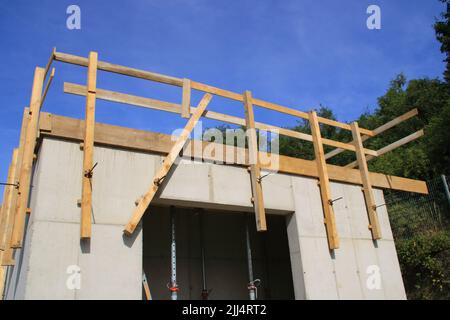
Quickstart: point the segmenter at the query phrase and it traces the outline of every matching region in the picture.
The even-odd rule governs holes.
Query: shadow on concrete
[[[127,247],[131,248],[133,245],[136,239],[140,233],[142,229],[142,219],[141,221],[138,225],[134,231],[131,235],[127,235],[124,233],[122,234],[122,238],[123,242]]]

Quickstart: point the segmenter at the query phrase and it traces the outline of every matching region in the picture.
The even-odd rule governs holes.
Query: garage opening
[[[164,207],[152,206],[149,214],[144,215],[143,226],[143,269],[147,279],[152,299],[159,300],[169,300],[174,290],[178,300],[195,300],[205,298],[209,300],[230,299],[248,300],[250,295],[248,262],[251,261],[254,289],[258,299],[294,299],[294,293],[285,217],[267,214],[268,232],[258,233],[255,227],[254,215],[246,213],[175,207]],[[170,290],[173,270],[171,261],[172,227],[171,215],[175,224],[176,246],[176,283],[179,288]],[[247,242],[250,244],[251,260],[249,259]]]

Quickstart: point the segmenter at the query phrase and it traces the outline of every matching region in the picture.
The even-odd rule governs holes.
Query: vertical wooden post
[[[92,203],[92,180],[93,158],[94,138],[95,116],[96,92],[97,67],[98,57],[97,52],[89,52],[89,58],[87,84],[86,112],[85,119],[85,132],[83,150],[84,150],[83,159],[82,193],[81,210],[80,237],[83,239],[87,239],[91,237],[91,225]]]
[[[19,185],[19,182],[22,165],[25,146],[26,137],[27,129],[30,119],[30,110],[27,106],[24,110],[22,120],[20,135],[19,145],[17,158],[16,165],[16,171],[14,183]],[[13,221],[11,226],[13,230],[8,240],[9,247],[12,245],[12,235],[14,232],[14,225],[20,222],[16,221],[21,217],[15,214],[17,211],[18,205],[20,201],[20,197],[19,188],[13,188],[13,196],[11,208],[12,216]],[[12,253],[13,249],[9,249],[6,254],[12,257]]]
[[[1,244],[0,249],[2,253],[2,256],[0,260],[0,266],[13,265],[14,263],[13,256],[14,250],[11,246],[11,239],[14,223],[14,205],[15,197],[14,197],[17,192],[17,188],[11,185],[5,186],[5,194],[3,208],[4,219],[2,219],[2,224],[4,223],[0,229],[1,238],[0,239]],[[8,175],[8,184],[14,184],[17,179],[18,172],[17,169],[18,153],[18,149],[14,149],[11,163],[10,168]]]
[[[3,199],[2,216],[0,230],[0,250],[5,251],[10,247],[10,239],[14,222],[12,208],[12,203],[15,186],[11,185],[6,185],[4,191],[4,195]],[[8,173],[7,184],[14,184],[15,182],[17,173],[16,173],[18,153],[18,149],[14,149],[12,158]]]
[[[377,215],[373,192],[369,176],[369,173],[365,156],[360,132],[359,127],[357,122],[353,122],[351,125],[353,139],[356,150],[356,156],[360,172],[363,185],[363,189],[368,215],[370,224],[369,227],[371,231],[373,240],[381,239],[381,232]]]
[[[183,79],[182,94],[182,101],[181,116],[184,118],[189,118],[190,116],[191,86],[191,81],[188,79]]]
[[[253,109],[252,96],[250,91],[245,91],[243,96],[244,100],[245,114],[248,142],[248,147],[249,161],[251,184],[252,188],[254,211],[255,209],[256,225],[257,231],[266,231],[267,229],[262,187],[261,182],[260,165],[258,151],[258,145],[255,124]]]
[[[22,164],[20,170],[18,195],[19,193],[19,196],[15,214],[15,221],[12,234],[11,243],[11,248],[18,248],[22,246],[25,223],[25,217],[28,205],[28,201],[30,192],[30,185],[36,141],[40,108],[41,95],[43,86],[45,69],[36,66],[30,103],[29,119],[24,142]]]
[[[332,250],[339,248],[339,239],[336,226],[335,216],[333,208],[333,203],[331,197],[331,192],[327,167],[325,159],[323,146],[319,123],[316,112],[312,110],[309,114],[309,118],[315,154],[315,160],[317,165],[319,180],[324,219],[327,234],[329,249]]]

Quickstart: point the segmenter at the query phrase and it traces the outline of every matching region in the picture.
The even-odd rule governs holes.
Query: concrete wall
[[[93,157],[99,165],[95,168],[93,182],[93,230],[90,246],[79,246],[79,220],[80,210],[77,206],[77,201],[81,196],[82,152],[77,143],[54,139],[44,138],[39,152],[33,183],[31,206],[32,210],[31,218],[27,228],[26,243],[23,251],[17,253],[24,258],[9,273],[8,298],[28,299],[39,298],[59,298],[68,299],[109,298],[141,299],[142,235],[139,229],[132,240],[122,237],[122,229],[134,208],[134,201],[145,192],[162,160],[161,156],[96,146]],[[361,186],[332,183],[332,198],[344,197],[335,203],[336,219],[342,246],[331,255],[327,245],[319,191],[316,179],[274,173],[263,180],[264,201],[267,212],[286,216],[286,222],[295,295],[297,299],[347,298],[358,299],[373,298],[404,299],[405,294],[391,231],[385,206],[378,209],[384,238],[374,244],[371,239]],[[155,205],[174,205],[188,207],[199,207],[224,211],[252,212],[251,191],[248,172],[242,168],[205,163],[195,164],[183,160],[165,181]],[[66,268],[71,265],[81,266],[82,284],[80,290],[69,290],[66,286],[67,275]],[[366,284],[368,277],[367,270],[371,265],[380,269],[381,288],[370,290]],[[382,191],[376,190],[377,205],[384,203]]]

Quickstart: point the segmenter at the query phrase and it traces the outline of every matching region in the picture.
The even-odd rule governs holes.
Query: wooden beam
[[[124,75],[158,82],[177,86],[182,87],[182,79],[163,75],[156,73],[141,70],[122,66],[102,61],[98,61],[98,69],[105,71]],[[68,54],[59,52],[55,52],[55,60],[58,61],[82,66],[87,67],[89,63],[88,59],[86,58]]]
[[[92,195],[92,181],[93,157],[94,139],[95,117],[96,91],[97,69],[98,54],[94,52],[90,52],[89,57],[89,61],[87,83],[87,89],[85,130],[83,150],[83,164],[82,187],[81,212],[80,235],[81,239],[89,239],[91,235]]]
[[[190,116],[190,111],[191,91],[191,84],[189,79],[183,79],[182,96],[181,115],[184,118],[189,118]]]
[[[19,183],[19,188],[18,192],[20,195],[15,214],[15,221],[12,234],[11,245],[12,248],[18,248],[22,246],[25,223],[26,210],[28,207],[28,203],[30,191],[30,184],[32,171],[34,151],[36,143],[38,124],[38,120],[40,113],[40,104],[45,72],[44,68],[36,67],[35,71],[30,103],[30,118],[28,122],[24,144],[22,163],[20,172]]]
[[[178,104],[147,98],[116,92],[102,89],[97,89],[97,99],[102,99],[102,100],[128,104],[141,107],[176,113],[182,113],[182,106]],[[312,137],[311,135],[263,123],[255,122],[255,126],[257,129],[277,131],[279,134],[312,142]],[[245,119],[212,111],[206,111],[203,117],[211,119],[239,125],[245,125]],[[84,96],[86,95],[86,87],[80,85],[69,83],[64,83],[64,92]],[[355,145],[324,138],[322,141],[326,145],[342,148],[346,150],[355,151]],[[377,156],[376,150],[364,149],[364,152],[369,155]],[[195,107],[191,107],[190,109],[191,114],[195,111]]]
[[[13,227],[15,222],[14,217],[15,202],[17,201],[17,191],[18,189],[14,186],[8,186],[10,190],[7,200],[7,206],[5,212],[7,219],[6,226],[4,230],[4,234],[2,248],[3,249],[0,261],[0,266],[8,266],[16,264],[13,258],[14,250],[11,246],[11,240]],[[19,168],[18,161],[19,149],[14,149],[11,164],[11,174],[12,178],[10,183],[15,184],[18,179]]]
[[[26,107],[24,110],[22,120],[20,135],[18,153],[16,167],[16,175],[15,182],[18,186],[19,182],[20,176],[23,160],[25,145],[26,138],[27,134],[27,128],[31,117],[30,114],[30,109]],[[13,231],[14,229],[14,224],[21,223],[16,220],[22,218],[14,214],[17,212],[18,205],[20,201],[20,197],[19,188],[14,188],[13,193],[12,208],[11,208],[13,215]],[[11,246],[12,241],[12,234],[8,241]],[[39,126],[42,124],[39,122]]]
[[[247,134],[250,174],[251,184],[253,199],[253,204],[255,213],[256,227],[257,231],[266,231],[267,229],[262,187],[261,180],[260,166],[257,135],[256,132],[254,116],[252,100],[252,96],[250,91],[245,91],[243,96],[245,112]]]
[[[0,229],[0,250],[5,251],[10,248],[10,243],[11,237],[14,221],[14,214],[12,210],[13,206],[13,197],[15,186],[13,186],[15,183],[17,174],[16,169],[17,167],[18,149],[14,149],[10,166],[8,172],[7,184],[11,184],[4,187],[4,192],[1,224]]]
[[[53,61],[55,57],[56,49],[56,47],[55,46],[52,50],[52,52],[50,56],[46,66],[45,68],[44,79],[45,79],[48,73],[48,71],[49,71]]]
[[[332,199],[329,179],[327,167],[325,159],[321,134],[316,112],[312,110],[309,114],[310,120],[310,125],[313,138],[315,157],[319,177],[319,181],[322,204],[324,217],[324,221],[327,234],[329,249],[332,250],[339,248],[339,236],[338,236]]]
[[[41,98],[40,106],[40,110],[41,109],[46,97],[50,86],[53,80],[55,73],[55,68],[53,68],[48,81],[45,87],[44,92]]]
[[[153,181],[149,188],[143,197],[141,198],[124,230],[124,234],[131,235],[134,231],[155,195],[163,179],[166,177],[175,161],[179,155],[189,138],[191,132],[201,117],[212,98],[211,94],[205,94],[198,106],[195,113],[189,119],[183,131],[164,160],[163,164],[160,168],[155,176]]]
[[[144,271],[143,270],[142,276],[143,286],[146,299],[147,300],[152,300],[152,299],[151,295],[148,281]]]
[[[142,130],[110,125],[96,122],[95,127],[95,143],[99,145],[129,150],[167,155],[175,143],[170,135]],[[48,113],[43,112],[41,117],[47,117],[51,120],[51,131],[41,131],[41,137],[50,137],[79,142],[82,142],[84,138],[84,121],[77,119],[56,115],[48,116]],[[370,172],[370,177],[373,187],[428,194],[427,184],[424,181],[416,180],[372,172]],[[270,171],[275,170],[282,173],[318,178],[317,166],[314,161],[279,155],[279,168],[272,167],[272,163],[261,163],[261,169]],[[362,185],[361,175],[359,170],[346,168],[339,166],[327,164],[330,181],[334,181]],[[235,165],[248,167],[248,163],[243,163],[236,160],[236,155],[241,153],[245,154],[246,149],[231,147],[227,152],[227,146],[221,144],[215,146],[215,148],[224,147],[224,155],[228,152],[233,152],[231,159],[235,159]],[[190,157],[195,154],[190,148],[195,144],[192,140],[183,152],[183,156]],[[203,156],[205,160],[216,160],[207,154]],[[267,157],[266,153],[260,152],[260,158]],[[204,148],[211,143],[203,141]],[[45,124],[45,130],[49,126]]]
[[[352,134],[356,149],[356,155],[361,176],[363,187],[363,191],[370,224],[369,228],[371,231],[373,240],[381,239],[381,232],[377,215],[375,202],[371,182],[367,165],[363,151],[363,146],[361,136],[357,122],[352,122]]]
[[[380,126],[373,130],[372,129],[373,135],[374,136],[375,136],[382,133],[395,126],[417,115],[418,115],[418,109],[415,108],[404,114]],[[326,154],[324,158],[329,159],[343,152],[344,151],[341,147],[331,151]],[[369,139],[372,136],[364,135],[363,134],[362,139],[363,142]]]
[[[424,134],[424,130],[420,130],[403,138],[382,148],[378,150],[377,149],[378,156],[380,156],[389,152],[404,145],[417,139],[423,136]],[[344,167],[353,168],[354,168],[358,166],[358,162],[354,160],[354,162],[348,164]],[[374,157],[370,155],[366,155],[366,161],[371,161]]]
[[[125,75],[144,79],[181,87],[183,86],[183,79],[141,70],[122,66],[101,61],[98,61],[98,69],[101,70]],[[236,93],[197,82],[191,80],[191,88],[208,93],[221,96],[227,98],[238,101],[243,102],[243,98],[241,94]],[[308,119],[308,113],[275,104],[254,98],[252,103],[255,105],[306,119]],[[81,57],[64,53],[55,52],[55,60],[67,63],[88,67],[88,59]],[[352,130],[348,124],[325,118],[318,117],[319,122],[327,125],[339,127],[346,130]],[[374,132],[360,127],[361,132],[367,135],[372,136]]]
[[[3,197],[3,201],[1,214],[0,229],[0,251],[4,251],[7,247],[6,245],[7,229],[10,222],[11,218],[9,210],[10,202],[10,195],[12,194],[11,190],[13,187],[8,185],[4,187]],[[13,171],[12,173],[13,168],[11,163],[8,169],[8,174],[7,183],[13,183]]]

